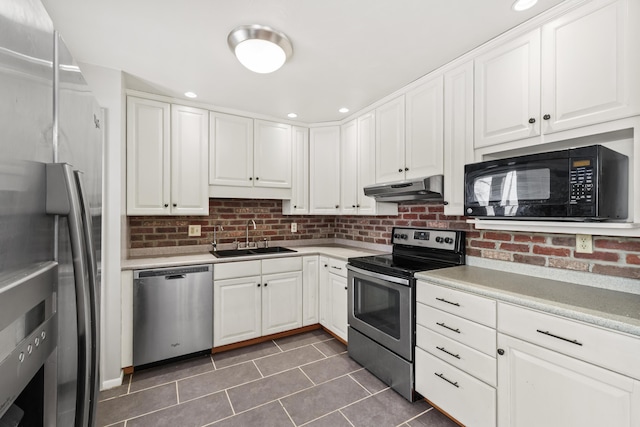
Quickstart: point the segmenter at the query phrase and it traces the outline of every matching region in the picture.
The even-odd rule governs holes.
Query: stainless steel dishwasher
[[[133,296],[133,364],[137,366],[211,349],[213,345],[213,265],[198,265],[178,268],[165,268],[134,271]]]

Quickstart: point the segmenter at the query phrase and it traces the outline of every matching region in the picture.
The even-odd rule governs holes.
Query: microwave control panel
[[[585,158],[581,159],[571,159],[570,180],[570,204],[589,204],[593,203],[595,198],[594,193],[594,169],[593,160],[589,158]]]

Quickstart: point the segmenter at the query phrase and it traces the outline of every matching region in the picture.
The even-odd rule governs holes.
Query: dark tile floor
[[[454,423],[423,401],[411,404],[381,382],[348,357],[345,346],[324,332],[318,330],[209,356],[201,356],[140,371],[126,377],[122,386],[101,392],[98,407],[98,426],[130,427],[137,426],[178,426],[182,427],[221,426],[254,426],[373,427],[395,426],[408,427],[455,427]]]

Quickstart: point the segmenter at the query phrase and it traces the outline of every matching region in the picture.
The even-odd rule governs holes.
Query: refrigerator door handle
[[[56,215],[62,215],[68,217],[68,224],[72,254],[76,293],[78,344],[78,367],[76,413],[75,426],[89,426],[89,418],[91,403],[90,396],[92,388],[90,372],[92,360],[90,356],[93,346],[94,337],[91,333],[91,318],[89,268],[87,260],[87,250],[83,226],[81,200],[71,165],[64,163],[52,163],[46,165],[47,188],[46,203],[46,213]]]
[[[83,172],[78,170],[74,171],[75,179],[80,200],[84,230],[84,236],[89,274],[89,306],[90,312],[92,345],[90,355],[91,362],[89,374],[89,403],[88,412],[89,422],[88,426],[92,426],[96,425],[96,413],[99,389],[98,372],[100,349],[99,337],[100,327],[100,315],[99,311],[100,303],[100,293],[97,271],[97,263],[94,239],[93,238],[93,224],[91,215],[90,204],[86,196],[87,194],[84,188],[83,176]]]

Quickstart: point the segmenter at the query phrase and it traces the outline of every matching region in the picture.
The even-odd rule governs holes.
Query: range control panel
[[[456,246],[456,240],[458,237],[459,233],[455,231],[445,230],[423,229],[407,228],[393,228],[392,243],[396,244],[419,247],[451,250],[455,250]]]

